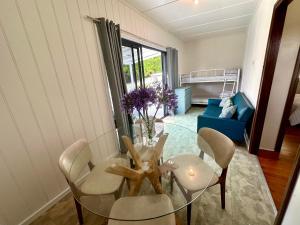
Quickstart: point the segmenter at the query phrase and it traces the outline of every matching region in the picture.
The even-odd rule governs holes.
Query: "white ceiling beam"
[[[225,10],[226,9],[228,9],[233,8],[237,6],[241,6],[252,2],[256,2],[256,0],[248,0],[243,2],[235,4],[234,4],[227,6],[216,9],[203,12],[199,13],[184,17],[179,18],[165,23],[166,25],[178,22],[179,21],[181,21],[195,17],[208,14],[214,13]]]
[[[203,36],[208,35],[219,33],[228,32],[226,31],[242,30],[248,28],[248,25],[242,25],[244,26],[239,26],[233,27],[222,29],[206,32],[200,32],[196,34],[192,35],[185,36],[183,35],[178,35],[185,41],[195,39],[195,38]]]
[[[171,0],[171,1],[161,4],[158,5],[151,8],[146,9],[141,12],[148,12],[164,6],[175,3],[176,2],[180,0]]]
[[[196,8],[193,4],[187,4],[190,2],[193,3],[193,0],[186,0],[177,1],[172,5],[173,0],[125,0],[138,7],[139,7],[143,15],[151,18],[159,24],[164,26],[164,28],[176,36],[181,39],[194,38],[202,36],[241,29],[248,27],[258,5],[261,0],[241,0],[237,1],[223,0],[205,0],[205,3],[202,8],[200,3]],[[182,9],[181,13],[178,11]],[[177,13],[173,13],[177,11],[179,12]]]
[[[253,14],[245,14],[245,15],[233,17],[217,20],[211,21],[213,22],[204,23],[200,24],[202,23],[196,25],[183,28],[175,29],[175,32],[180,32],[184,31],[189,30],[203,26],[210,25],[218,23],[221,23],[227,21],[239,19],[247,17],[252,17]]]

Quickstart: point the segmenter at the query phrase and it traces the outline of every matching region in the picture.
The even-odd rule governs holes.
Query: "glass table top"
[[[189,204],[201,196],[209,185],[215,173],[208,173],[203,180],[204,184],[202,189],[193,193],[189,199],[187,199],[175,181],[173,183],[173,188],[171,188],[171,174],[183,164],[176,159],[180,156],[187,156],[187,160],[192,155],[200,158],[215,172],[217,172],[217,165],[214,160],[214,156],[208,144],[193,130],[176,124],[168,123],[156,123],[155,128],[156,135],[154,139],[154,144],[150,146],[146,144],[143,138],[139,138],[135,133],[134,138],[134,145],[143,146],[139,149],[136,147],[138,154],[143,154],[139,151],[143,148],[143,153],[146,151],[150,152],[155,150],[155,146],[159,138],[163,134],[169,134],[163,147],[163,153],[158,163],[158,167],[160,171],[160,182],[162,194],[167,195],[171,201],[173,206],[172,208],[165,210],[153,210],[153,212],[146,213],[139,213],[139,209],[142,210],[143,206],[136,206],[137,213],[111,213],[111,210],[115,202],[120,198],[129,197],[129,183],[126,178],[117,195],[112,194],[83,196],[75,198],[84,208],[93,213],[106,218],[115,220],[136,221],[147,220],[162,217],[185,208]],[[192,160],[188,160],[184,163],[187,171],[183,173],[192,183],[194,179],[202,179],[203,173],[197,175],[197,170],[192,170],[195,168],[197,161]],[[140,189],[134,196],[150,196],[158,194],[153,187],[149,179],[146,177],[142,182]],[[128,154],[121,154],[117,157],[125,159],[129,164],[125,166],[130,168],[130,162],[131,156]],[[93,141],[88,144],[93,145]],[[146,166],[148,162],[143,162]]]

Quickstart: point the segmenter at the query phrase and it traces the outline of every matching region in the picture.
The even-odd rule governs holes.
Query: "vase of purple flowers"
[[[144,127],[146,135],[147,143],[149,145],[153,144],[153,138],[155,134],[154,126],[156,118],[157,113],[160,108],[164,106],[170,111],[176,110],[177,106],[177,97],[173,90],[169,89],[166,84],[163,88],[160,84],[155,84],[148,87],[141,87],[126,94],[124,96],[121,101],[122,107],[127,113],[132,114],[134,110],[136,110],[143,122]],[[155,106],[155,111],[154,115],[149,115],[148,108]]]

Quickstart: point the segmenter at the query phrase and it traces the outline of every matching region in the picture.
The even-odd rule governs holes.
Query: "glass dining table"
[[[150,152],[155,150],[155,145],[162,134],[169,134],[164,145],[161,159],[158,166],[160,170],[160,176],[159,180],[161,188],[161,193],[167,195],[171,201],[173,206],[172,209],[159,211],[155,210],[151,213],[138,213],[138,210],[144,206],[136,206],[137,213],[131,214],[132,213],[111,214],[111,210],[117,199],[129,196],[129,182],[125,181],[121,188],[118,196],[112,195],[102,195],[82,196],[76,199],[85,209],[95,214],[110,220],[129,221],[138,221],[149,220],[169,215],[183,209],[202,195],[208,186],[213,176],[209,177],[204,177],[207,183],[202,190],[194,193],[190,199],[186,199],[179,187],[176,185],[176,181],[172,186],[171,177],[172,171],[178,169],[178,165],[175,162],[176,156],[183,155],[194,155],[199,157],[216,171],[217,169],[213,153],[208,145],[200,136],[199,138],[196,131],[180,125],[171,123],[155,123],[155,132],[154,143],[151,147],[147,145],[144,138],[138,137],[143,132],[137,132],[137,125],[134,130],[134,144],[140,146],[140,149],[137,149],[138,155],[142,148],[143,149]],[[156,195],[157,193],[148,179],[144,179],[139,190],[135,195],[136,196]],[[201,179],[202,174],[198,175],[197,172],[193,172],[194,165],[192,161],[191,161],[187,171],[185,176],[191,176],[191,179]],[[121,154],[117,157],[125,158],[129,161],[131,157],[129,153],[125,154]],[[128,168],[130,168],[130,164],[128,162]],[[93,145],[92,141],[89,145]]]

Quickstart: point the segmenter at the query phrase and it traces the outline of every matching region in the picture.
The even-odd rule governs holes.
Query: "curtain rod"
[[[85,18],[93,21],[102,22],[98,19],[94,18],[87,15],[86,14]]]

